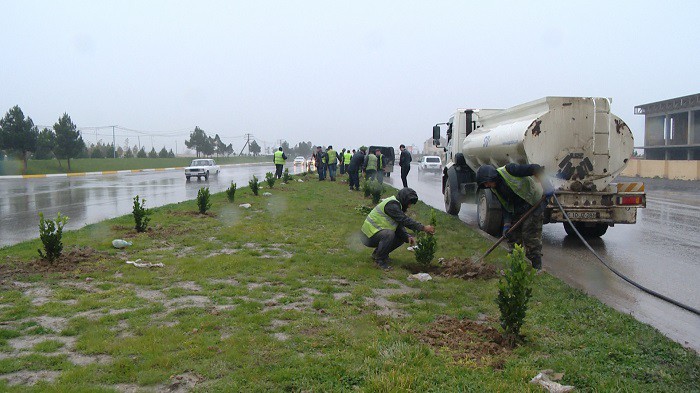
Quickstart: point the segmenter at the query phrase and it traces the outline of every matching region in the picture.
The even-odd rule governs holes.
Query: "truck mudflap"
[[[618,183],[609,185],[603,192],[585,192],[557,191],[557,197],[571,220],[575,222],[618,224],[636,224],[637,208],[646,208],[646,195],[644,191],[644,184],[640,182],[634,183]],[[567,222],[563,214],[553,201],[549,201],[545,214],[545,222]]]

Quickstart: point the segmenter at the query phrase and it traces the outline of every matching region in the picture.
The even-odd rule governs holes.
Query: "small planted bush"
[[[369,185],[371,197],[374,204],[378,204],[380,202],[382,193],[383,191],[383,185],[378,182],[379,181],[372,180]]]
[[[423,266],[428,266],[434,258],[435,253],[437,249],[437,241],[434,235],[429,234],[425,232],[420,232],[417,236],[416,248],[414,250],[416,261]],[[436,219],[435,210],[432,210],[430,223],[434,228],[436,225]]]
[[[258,195],[260,187],[259,181],[255,175],[254,174],[251,180],[249,180],[249,186],[254,195]]]
[[[512,252],[509,256],[506,265],[505,274],[499,280],[498,286],[499,290],[497,299],[497,303],[500,311],[500,324],[504,331],[504,335],[510,344],[514,345],[521,340],[520,330],[524,322],[526,314],[528,302],[532,294],[532,285],[535,275],[535,271],[527,260],[523,249],[520,245],[516,244]]]
[[[265,176],[265,180],[267,183],[269,188],[272,189],[276,181],[275,175],[271,172],[267,172]]]
[[[237,189],[237,184],[233,182],[232,182],[229,188],[226,189],[226,194],[229,201],[230,202],[234,202],[236,189]]]
[[[40,238],[44,248],[44,252],[38,250],[40,257],[51,262],[60,257],[63,248],[62,239],[62,231],[69,218],[66,216],[62,216],[60,212],[57,214],[57,218],[55,220],[49,219],[45,219],[43,213],[39,212],[40,221],[39,226]]]
[[[369,181],[365,179],[365,180],[362,181],[361,187],[365,198],[367,198],[369,197],[371,192],[370,183]]]
[[[292,180],[292,176],[289,173],[289,169],[287,168],[285,168],[283,174],[282,180],[284,183],[288,183]]]
[[[134,218],[135,222],[135,228],[137,232],[145,232],[147,228],[150,217],[151,211],[145,208],[145,199],[140,200],[138,194],[132,199],[134,200],[132,214]]]
[[[211,209],[210,193],[208,187],[204,187],[199,189],[197,197],[197,203],[198,209],[200,214],[205,214],[207,210]]]

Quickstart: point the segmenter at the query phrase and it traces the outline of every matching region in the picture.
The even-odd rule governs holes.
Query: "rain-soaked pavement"
[[[54,217],[58,211],[70,217],[67,229],[75,229],[104,219],[131,213],[134,194],[147,198],[147,208],[194,199],[200,186],[209,186],[212,192],[224,191],[233,180],[240,187],[247,186],[249,178],[254,174],[261,180],[265,173],[275,169],[271,164],[225,166],[218,177],[212,177],[208,182],[186,181],[181,171],[157,172],[89,177],[29,179],[0,179],[0,247],[38,237],[37,214],[41,210],[47,217]],[[700,307],[700,291],[696,284],[700,276],[700,233],[700,183],[656,180],[647,180],[647,209],[639,209],[637,225],[619,225],[610,229],[604,237],[591,242],[592,247],[611,265],[638,283],[695,308]],[[626,283],[602,266],[578,240],[567,237],[561,224],[549,224],[544,227],[544,266],[545,270],[613,307],[655,327],[664,334],[685,346],[700,352],[700,317],[646,294]],[[409,185],[415,189],[423,201],[439,209],[444,210],[439,175],[419,173],[414,166],[409,176]],[[463,204],[459,217],[470,226],[476,226],[476,209],[474,205]],[[401,182],[396,172],[385,183],[400,186]],[[300,169],[287,165],[292,173]]]

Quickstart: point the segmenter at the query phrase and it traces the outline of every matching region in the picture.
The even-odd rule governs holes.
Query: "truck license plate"
[[[575,212],[567,212],[569,218],[574,219],[595,219],[599,218],[597,212],[577,212],[573,211]]]

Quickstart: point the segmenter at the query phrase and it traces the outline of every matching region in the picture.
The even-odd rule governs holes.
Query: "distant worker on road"
[[[361,228],[362,233],[361,240],[365,246],[375,248],[372,257],[377,265],[384,270],[390,269],[389,254],[404,243],[415,244],[415,238],[407,233],[406,227],[415,231],[422,231],[432,234],[436,233],[434,227],[430,225],[426,226],[412,219],[405,214],[408,208],[416,204],[418,200],[417,192],[410,188],[403,188],[394,196],[382,200],[367,216]]]
[[[349,161],[348,169],[349,183],[350,190],[359,190],[359,173],[363,165],[364,161],[366,148],[363,147],[358,151],[352,155],[352,157]]]
[[[343,149],[343,155],[342,153],[343,159],[342,164],[341,169],[342,167],[341,174],[347,173],[348,169],[352,156],[352,154],[349,149]]]
[[[404,188],[408,187],[407,182],[407,176],[410,170],[410,164],[412,160],[411,154],[406,149],[404,144],[400,144],[400,152],[401,150],[400,156],[399,165],[401,169],[401,177],[402,183]]]
[[[551,196],[553,192],[551,185],[544,177],[544,167],[537,164],[529,164],[523,165],[511,163],[497,169],[490,165],[483,165],[477,170],[476,179],[479,188],[489,188],[501,204],[503,213],[503,234],[507,233],[513,223],[517,222],[530,208],[536,205],[540,205],[522,224],[508,235],[507,239],[511,247],[517,243],[524,247],[527,258],[531,261],[533,268],[540,270],[542,266],[542,237],[543,215],[545,205],[542,200],[542,195]]]
[[[337,152],[333,149],[331,145],[329,145],[326,152],[328,169],[328,173],[331,181],[336,181],[336,175],[338,160],[338,156]]]
[[[282,147],[279,147],[278,151],[275,152],[273,156],[273,160],[276,167],[276,173],[275,175],[277,179],[281,178],[284,165],[287,158],[287,157],[284,153]]]
[[[377,181],[381,184],[383,184],[384,175],[384,171],[386,166],[386,157],[382,154],[380,149],[376,149],[375,154],[377,157],[377,166],[376,177]]]
[[[364,158],[363,169],[365,173],[365,179],[369,181],[369,180],[376,179],[377,168],[378,164],[377,155],[372,152],[368,152]]]
[[[323,181],[325,178],[325,153],[321,146],[317,146],[316,152],[313,155],[318,175],[319,175],[319,181]]]

